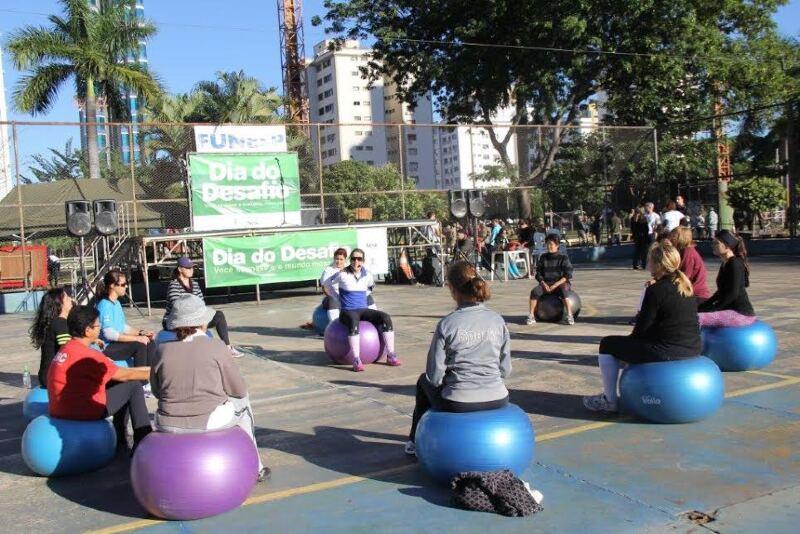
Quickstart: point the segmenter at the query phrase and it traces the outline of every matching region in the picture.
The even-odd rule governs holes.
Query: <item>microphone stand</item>
[[[287,224],[286,216],[285,199],[285,182],[281,167],[279,158],[275,156],[275,161],[279,171],[279,175],[281,188],[282,212],[282,221],[280,226],[286,226]]]

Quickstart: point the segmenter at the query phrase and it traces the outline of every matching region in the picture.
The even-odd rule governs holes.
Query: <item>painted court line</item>
[[[250,498],[244,502],[242,506],[265,503],[302,495],[333,489],[354,484],[371,479],[407,471],[419,465],[415,462],[405,465],[359,475],[355,475],[337,478],[332,480],[264,494]],[[800,378],[757,371],[749,371],[749,373],[782,378],[779,382],[741,389],[726,394],[724,398],[732,398],[749,394],[800,384]],[[600,421],[539,435],[535,438],[536,443],[557,439],[615,425],[617,421]],[[142,519],[92,531],[87,534],[114,534],[126,532],[167,522],[163,520],[151,519]]]

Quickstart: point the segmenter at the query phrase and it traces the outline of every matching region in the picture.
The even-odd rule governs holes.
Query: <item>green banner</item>
[[[334,251],[340,247],[350,250],[358,245],[358,233],[356,229],[326,230],[284,233],[267,236],[220,238],[207,238],[203,239],[205,275],[206,287],[221,287],[311,280],[318,279],[324,268],[332,262]]]
[[[266,227],[300,224],[300,195],[298,158],[296,153],[237,154],[215,153],[211,154],[189,154],[189,167],[191,178],[191,187],[193,230],[198,231]]]

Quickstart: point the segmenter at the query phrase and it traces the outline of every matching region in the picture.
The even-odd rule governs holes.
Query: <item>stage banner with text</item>
[[[301,224],[299,173],[297,153],[231,154],[189,154],[189,167],[191,179],[192,227],[194,231],[201,231],[261,228]]]
[[[372,228],[352,228],[282,233],[266,236],[203,238],[205,281],[207,287],[221,287],[315,280],[332,261],[334,251],[342,246],[349,252],[357,247],[365,251],[367,269],[375,275],[388,272],[388,255],[386,227]]]

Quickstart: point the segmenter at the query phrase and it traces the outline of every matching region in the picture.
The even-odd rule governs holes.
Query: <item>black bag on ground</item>
[[[454,493],[453,498],[454,504],[460,508],[473,511],[491,512],[511,517],[530,516],[542,510],[542,506],[536,502],[524,483],[509,470],[489,472],[462,472],[451,479],[451,487]]]

